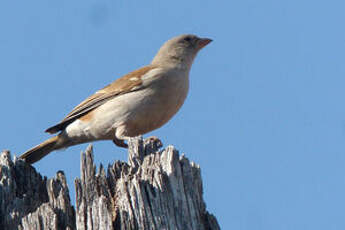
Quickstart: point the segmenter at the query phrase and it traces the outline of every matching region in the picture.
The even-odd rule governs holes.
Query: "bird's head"
[[[207,38],[200,38],[195,35],[189,34],[184,34],[173,38],[164,43],[153,60],[151,64],[158,65],[167,65],[169,66],[173,65],[177,65],[182,68],[186,68],[190,69],[191,66],[195,57],[200,50],[212,41],[211,39]]]

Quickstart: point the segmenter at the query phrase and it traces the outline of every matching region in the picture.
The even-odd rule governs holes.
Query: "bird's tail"
[[[51,152],[57,149],[61,148],[61,140],[62,138],[58,135],[57,135],[32,148],[21,155],[20,158],[24,160],[26,162],[30,164],[32,164],[38,161],[45,156]]]

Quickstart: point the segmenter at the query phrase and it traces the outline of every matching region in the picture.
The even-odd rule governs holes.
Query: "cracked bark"
[[[156,230],[161,229],[206,230],[220,229],[215,217],[207,212],[202,196],[202,182],[200,172],[200,167],[183,156],[179,156],[178,151],[171,146],[159,151],[159,144],[138,138],[132,138],[129,143],[128,163],[117,161],[107,167],[106,171],[101,164],[96,174],[91,144],[81,156],[81,177],[75,180],[76,196],[76,206],[75,211],[70,202],[69,194],[64,174],[60,170],[53,179],[47,179],[36,172],[34,168],[19,160],[11,161],[9,152],[3,152],[0,157],[0,229],[119,229],[123,230],[144,229]]]

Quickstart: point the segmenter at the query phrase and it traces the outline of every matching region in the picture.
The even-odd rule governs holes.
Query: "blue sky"
[[[214,42],[199,53],[192,68],[190,93],[180,112],[164,127],[149,134],[159,136],[165,145],[173,144],[191,160],[201,165],[207,209],[217,217],[222,229],[267,230],[345,229],[345,223],[345,64],[345,2],[338,0],[325,1],[297,0],[284,1],[280,0],[184,1],[111,1],[107,0],[41,1],[0,1],[0,42],[1,116],[0,149],[10,149],[16,156],[49,137],[44,130],[59,121],[80,101],[123,74],[149,63],[162,43],[173,36],[184,33],[191,33],[212,38]],[[79,176],[79,158],[86,145],[79,145],[63,151],[54,152],[35,165],[36,169],[44,175],[51,177],[59,170],[65,171],[72,195],[74,196],[74,179]],[[96,162],[106,165],[116,160],[126,160],[126,151],[115,147],[112,142],[98,142],[94,144]]]

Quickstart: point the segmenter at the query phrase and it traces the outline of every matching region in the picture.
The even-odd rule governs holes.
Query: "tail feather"
[[[59,138],[59,136],[55,136],[34,147],[22,154],[20,157],[22,159],[26,162],[30,164],[32,164],[38,161],[45,156],[51,152],[59,148],[58,144]]]

